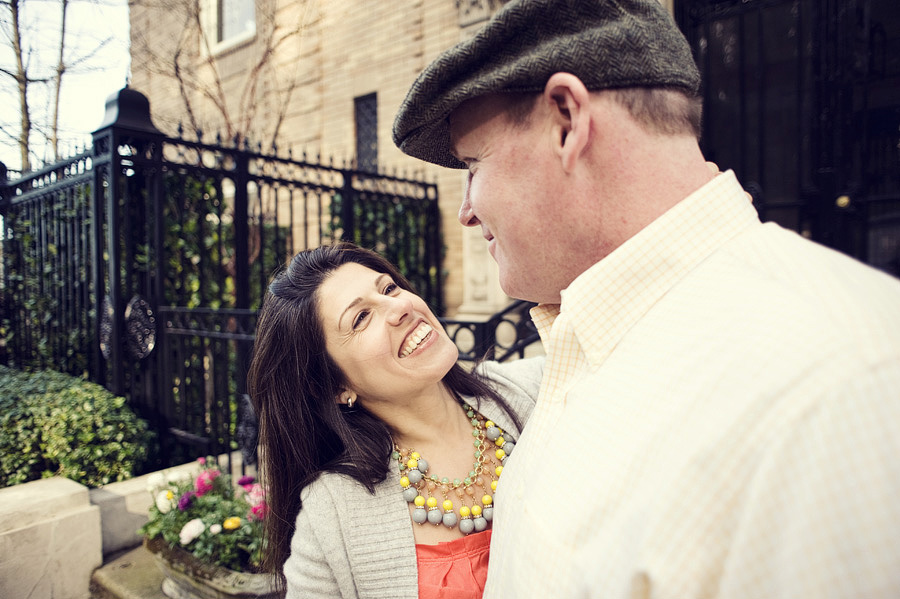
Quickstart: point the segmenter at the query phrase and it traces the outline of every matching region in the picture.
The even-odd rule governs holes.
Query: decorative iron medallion
[[[111,343],[112,327],[114,312],[110,298],[107,294],[102,301],[99,328],[100,337],[99,342],[101,353],[104,359],[109,360],[111,351]]]
[[[146,358],[154,350],[156,338],[156,319],[148,302],[138,295],[135,295],[128,304],[124,313],[125,319],[126,344],[130,353],[138,359]]]

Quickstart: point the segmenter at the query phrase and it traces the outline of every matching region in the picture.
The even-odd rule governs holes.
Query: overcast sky
[[[64,75],[61,94],[60,123],[61,153],[65,155],[81,149],[89,142],[91,133],[102,123],[106,99],[125,85],[129,66],[129,26],[126,0],[70,0],[66,41],[68,62],[72,62],[92,52],[107,38],[112,39],[94,55]],[[57,60],[60,16],[59,0],[20,0],[24,14],[23,45],[31,50],[31,70],[33,77],[52,72]],[[0,80],[0,122],[5,130],[19,134],[19,112],[16,86],[12,79],[4,76]],[[44,119],[49,106],[48,88],[34,84],[29,95],[34,120]],[[0,48],[0,65],[7,70],[14,65],[13,51],[7,37],[9,14],[7,10],[0,17],[2,44]],[[19,151],[13,141],[5,135],[0,141],[0,160],[11,169],[20,168]],[[45,155],[52,160],[52,151],[44,145],[43,137],[32,133],[31,145],[41,158]]]

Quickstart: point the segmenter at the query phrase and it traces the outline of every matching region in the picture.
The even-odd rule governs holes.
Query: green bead
[[[458,486],[459,485],[463,482],[459,479],[457,478],[453,480],[453,484]]]
[[[474,457],[479,458],[482,456],[482,452],[480,451],[475,451],[474,453]]]
[[[397,460],[401,459],[400,458],[400,456],[399,452],[395,451],[393,451],[392,454],[392,459]]]
[[[449,482],[450,482],[448,477],[445,477],[441,479],[441,483],[444,484],[449,484]]]
[[[477,430],[473,430],[472,432],[473,436],[478,437],[479,435],[479,431]]]
[[[474,470],[469,472],[469,477],[474,478],[476,474]]]
[[[466,478],[465,481],[464,480],[466,486],[468,486],[472,484],[472,482],[470,478]]]
[[[476,440],[473,444],[474,447],[479,448],[481,446],[481,442]]]
[[[478,422],[477,420],[473,418],[471,421],[470,421],[473,426],[477,426]]]

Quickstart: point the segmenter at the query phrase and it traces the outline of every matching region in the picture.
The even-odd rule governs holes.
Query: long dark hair
[[[248,388],[259,423],[259,461],[261,476],[266,485],[269,511],[265,526],[267,546],[263,567],[273,573],[279,573],[288,556],[296,518],[301,508],[300,491],[324,471],[349,475],[374,494],[375,485],[388,476],[392,446],[387,425],[360,406],[349,409],[335,402],[345,383],[345,377],[327,352],[317,304],[319,287],[330,274],[343,264],[358,263],[377,272],[390,275],[399,287],[412,292],[409,282],[390,262],[374,252],[345,242],[300,252],[271,281],[258,318],[253,354],[248,375]],[[484,380],[455,364],[442,380],[448,389],[458,394],[491,399],[500,405],[520,427],[519,419]]]

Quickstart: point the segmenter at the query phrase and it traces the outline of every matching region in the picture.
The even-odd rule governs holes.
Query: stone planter
[[[144,539],[144,547],[152,553],[165,576],[162,586],[163,594],[173,599],[274,599],[279,596],[276,591],[274,578],[270,575],[239,572],[201,562],[189,552],[177,547],[173,548],[160,538],[150,540]]]

